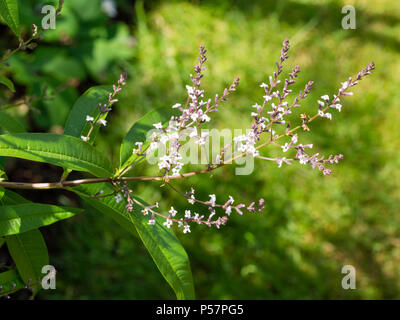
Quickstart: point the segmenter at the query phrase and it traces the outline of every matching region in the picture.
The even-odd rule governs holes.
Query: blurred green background
[[[300,134],[301,143],[314,143],[314,151],[325,155],[343,153],[344,160],[334,167],[330,177],[310,168],[295,164],[278,169],[276,164],[256,161],[256,170],[249,176],[235,176],[233,165],[217,170],[213,175],[195,177],[175,184],[184,192],[193,186],[199,199],[214,193],[222,201],[232,194],[237,201],[248,203],[263,196],[267,209],[261,214],[234,215],[221,231],[195,225],[190,235],[178,234],[190,257],[198,299],[400,299],[400,150],[400,108],[400,2],[388,0],[338,1],[284,0],[242,1],[92,1],[68,0],[65,4],[56,29],[46,32],[44,39],[34,51],[17,53],[10,61],[10,75],[17,85],[17,94],[10,99],[23,102],[13,111],[33,131],[60,132],[75,99],[92,85],[115,82],[121,70],[129,73],[128,83],[96,144],[117,164],[120,142],[134,121],[153,108],[185,102],[185,85],[189,84],[200,43],[208,49],[207,69],[203,83],[208,98],[220,93],[239,75],[241,82],[239,88],[220,109],[212,124],[219,128],[248,128],[252,104],[262,101],[262,91],[259,86],[274,71],[283,39],[290,39],[291,49],[283,77],[298,63],[302,69],[294,91],[302,89],[307,81],[315,80],[314,89],[299,111],[316,112],[316,101],[322,94],[334,94],[341,82],[354,75],[373,59],[376,71],[354,88],[354,96],[343,99],[342,113],[333,112],[333,120],[320,120],[312,123],[310,132]],[[49,246],[51,263],[57,268],[57,290],[40,292],[39,299],[174,299],[174,294],[162,277],[141,243],[112,221],[89,208],[86,213],[42,230]],[[188,206],[187,201],[156,182],[140,183],[134,185],[135,193],[148,202],[160,202],[164,210],[172,205],[182,211]],[[23,24],[40,23],[42,1],[20,2]],[[357,269],[357,290],[343,290],[341,268],[349,263]],[[343,30],[341,25],[343,5],[355,5],[357,22],[356,30]],[[66,193],[37,194],[30,192],[28,198],[66,204],[77,201]],[[4,28],[0,42],[2,48],[10,48],[13,36]],[[55,94],[53,101],[39,99],[45,85]],[[143,165],[132,173],[145,175],[155,171]],[[107,10],[113,2],[117,11]],[[33,97],[32,104],[26,103],[26,97]],[[272,148],[265,154],[278,155]],[[10,98],[2,91],[0,98]]]

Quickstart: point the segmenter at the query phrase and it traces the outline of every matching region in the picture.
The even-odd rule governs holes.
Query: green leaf
[[[0,127],[2,127],[8,131],[10,133],[15,133],[26,132],[26,131],[22,124],[7,113],[2,111],[0,111]]]
[[[82,209],[35,203],[25,203],[21,204],[0,206],[0,236],[5,236],[22,233],[40,227],[49,225],[61,220],[69,218],[83,211]]]
[[[7,237],[6,241],[9,252],[15,264],[22,279],[26,284],[30,280],[36,292],[39,288],[39,284],[35,281],[43,276],[41,272],[44,265],[49,265],[49,259],[47,247],[41,233],[38,229],[36,229],[23,233]]]
[[[18,8],[18,1],[16,0],[0,0],[0,15],[1,17],[4,21],[17,36],[19,37],[21,36],[20,31],[19,15]]]
[[[19,133],[15,134],[0,135],[0,156],[5,156],[21,158],[35,161],[44,162],[74,170],[89,172],[94,175],[99,177],[104,176],[108,177],[112,175],[112,168],[108,159],[101,153],[88,144],[78,138],[65,135],[61,135],[49,133]]]
[[[166,228],[162,224],[162,218],[156,217],[156,225],[148,225],[149,218],[144,216],[141,212],[141,207],[135,204],[131,214],[125,209],[126,203],[125,199],[118,204],[113,196],[96,199],[90,196],[96,194],[99,190],[103,190],[104,194],[109,194],[114,191],[110,184],[103,183],[94,185],[81,185],[70,189],[82,197],[83,200],[102,213],[113,219],[128,231],[134,234],[137,232],[161,273],[173,289],[178,299],[195,299],[194,287],[189,259],[185,250],[171,229]]]
[[[86,116],[88,115],[94,118],[98,117],[99,111],[99,103],[105,104],[104,103],[108,102],[108,95],[112,90],[112,86],[97,86],[89,89],[81,96],[78,99],[75,103],[70,113],[65,126],[64,134],[73,136],[78,137],[82,136],[86,136],[89,130],[90,126],[89,122],[86,121]],[[89,142],[93,143],[96,134],[98,129],[98,125],[93,132],[91,136],[91,140]],[[104,120],[105,116],[102,117]]]
[[[134,154],[132,154],[132,150],[137,147],[135,144],[137,142],[144,142],[142,149],[146,148],[150,141],[146,142],[146,138],[150,130],[155,129],[154,124],[159,122],[164,123],[170,120],[171,116],[176,112],[171,108],[166,108],[164,107],[153,110],[149,112],[136,122],[134,123],[129,131],[123,140],[120,151],[120,171],[124,170],[127,167],[134,161],[135,161],[138,156]]]
[[[0,199],[0,203],[3,205],[9,205],[25,203],[32,203],[18,194],[14,192],[9,190],[10,189],[6,189],[5,188],[3,197]]]
[[[6,86],[13,92],[15,92],[15,90],[13,82],[3,75],[0,74],[0,83],[4,84]],[[0,0],[1,3],[2,0]]]
[[[2,289],[0,292],[0,296],[8,294],[10,294],[21,289],[25,287],[25,284],[21,278],[17,270],[18,269],[13,269],[0,273],[0,287],[1,285]]]

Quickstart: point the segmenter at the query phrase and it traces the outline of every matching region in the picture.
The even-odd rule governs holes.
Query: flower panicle
[[[309,116],[305,113],[300,113],[300,123],[293,127],[288,118],[310,94],[315,82],[309,80],[290,103],[289,98],[293,92],[292,87],[298,79],[301,67],[296,64],[281,83],[279,76],[283,73],[284,63],[289,57],[288,53],[290,48],[289,40],[283,42],[279,59],[276,63],[276,71],[270,76],[268,85],[263,82],[260,86],[265,91],[260,104],[256,103],[252,106],[250,114],[253,120],[249,129],[246,133],[233,138],[232,146],[238,157],[250,156],[264,160],[275,162],[279,168],[296,162],[319,170],[325,175],[332,174],[328,165],[336,164],[343,159],[343,154],[331,155],[326,158],[318,152],[314,153],[309,152],[314,146],[310,143],[301,143],[297,130],[310,131],[310,123],[317,118],[333,119],[332,110],[342,111],[341,98],[353,95],[349,90],[376,68],[373,62],[359,72],[354,79],[349,77],[333,96],[324,93],[315,103],[317,107],[315,116]],[[218,203],[215,194],[210,194],[207,200],[196,199],[194,188],[184,194],[170,184],[170,178],[183,178],[189,175],[181,174],[184,164],[180,150],[182,146],[180,138],[183,130],[200,146],[204,146],[208,136],[208,132],[201,132],[201,125],[210,121],[212,112],[216,112],[221,102],[226,101],[229,94],[236,90],[239,84],[239,78],[235,79],[231,85],[225,89],[222,95],[215,95],[214,99],[206,99],[201,84],[207,51],[204,46],[200,46],[198,61],[194,67],[194,75],[189,75],[193,85],[186,85],[188,97],[185,105],[177,103],[171,107],[180,111],[179,115],[171,117],[168,123],[153,123],[154,130],[149,144],[144,146],[143,142],[137,142],[133,152],[139,157],[144,157],[156,151],[162,144],[167,152],[156,161],[161,174],[160,178],[176,192],[185,198],[190,205],[199,204],[207,207],[208,212],[200,214],[187,209],[181,217],[175,208],[171,207],[167,214],[162,214],[157,211],[159,205],[145,205],[135,199],[126,184],[121,189],[126,202],[126,209],[131,212],[136,204],[142,207],[141,212],[149,218],[148,224],[154,225],[157,217],[164,219],[163,225],[168,228],[176,224],[185,233],[191,233],[190,224],[195,223],[218,228],[225,225],[233,212],[243,216],[245,211],[254,213],[263,211],[265,206],[264,198],[246,205],[242,203],[235,204],[232,195],[223,203]],[[224,158],[229,143],[218,155],[218,165],[207,164],[207,168],[201,172],[210,171],[231,162]],[[268,145],[278,147],[285,156],[268,156],[260,153],[260,149]],[[121,77],[110,96],[108,106],[115,100],[114,96],[125,83],[126,75]],[[88,121],[97,121],[88,117]]]

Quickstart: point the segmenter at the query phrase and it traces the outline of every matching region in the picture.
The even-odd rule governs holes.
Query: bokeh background
[[[247,128],[250,122],[251,105],[262,100],[261,84],[274,71],[283,39],[290,39],[291,48],[284,75],[299,63],[301,71],[295,92],[311,79],[315,81],[314,89],[301,108],[311,114],[316,111],[316,100],[322,95],[335,93],[341,82],[354,75],[373,59],[377,70],[354,88],[354,96],[344,99],[342,113],[333,112],[333,120],[313,121],[311,132],[299,134],[303,143],[314,143],[314,151],[327,155],[342,153],[345,159],[334,168],[330,177],[310,168],[295,164],[278,169],[276,164],[256,161],[256,170],[249,176],[234,176],[234,166],[222,168],[210,175],[179,182],[176,186],[185,191],[194,186],[198,197],[206,198],[212,193],[225,200],[231,194],[239,201],[248,203],[262,196],[266,201],[266,210],[261,214],[234,215],[227,226],[218,231],[199,226],[193,227],[191,235],[178,234],[190,257],[197,297],[203,299],[400,299],[400,130],[400,2],[388,0],[335,0],[171,1],[135,1],[67,0],[55,30],[47,31],[36,50],[15,54],[10,61],[10,75],[16,84],[17,94],[12,96],[1,88],[1,102],[12,100],[19,107],[6,109],[33,131],[61,132],[67,116],[76,98],[92,85],[114,83],[121,71],[128,71],[128,83],[96,143],[117,165],[121,140],[134,122],[151,109],[185,101],[185,85],[189,84],[200,43],[208,48],[208,60],[203,85],[209,97],[222,92],[237,75],[241,80],[238,90],[223,106],[212,124],[219,128]],[[39,299],[174,299],[174,294],[160,274],[140,241],[99,213],[88,208],[84,214],[42,229],[50,251],[51,262],[57,269],[57,290],[40,292]],[[182,211],[187,207],[187,201],[156,182],[142,183],[134,185],[135,193],[148,202],[161,202],[164,209],[172,205]],[[42,181],[60,172],[52,167],[19,161],[8,164],[9,180]],[[42,5],[53,1],[20,1],[21,18],[28,36],[30,23],[40,24]],[[31,200],[77,206],[78,200],[67,192],[43,192],[23,193]],[[349,263],[357,269],[357,290],[343,290],[341,268]],[[343,5],[353,5],[356,9],[356,30],[344,30],[341,26]],[[10,32],[2,25],[0,43],[2,50],[18,45]],[[154,171],[144,165],[132,173],[148,174]],[[40,99],[45,85],[52,99]],[[265,154],[278,154],[272,149]]]

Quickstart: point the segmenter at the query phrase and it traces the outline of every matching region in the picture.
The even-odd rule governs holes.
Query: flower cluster
[[[125,72],[120,75],[120,79],[118,80],[117,85],[113,85],[113,91],[109,93],[108,100],[106,104],[99,103],[99,112],[95,117],[88,115],[86,117],[86,121],[90,123],[91,126],[86,136],[81,136],[81,139],[86,142],[90,140],[90,136],[93,130],[96,125],[101,125],[106,126],[108,122],[104,119],[107,113],[112,110],[111,105],[119,100],[115,98],[116,94],[122,90],[122,86],[126,85],[127,72],[126,74]]]
[[[152,177],[156,180],[162,180],[177,193],[186,198],[190,205],[197,203],[207,207],[208,213],[198,213],[186,208],[180,218],[176,209],[172,206],[166,215],[156,211],[159,207],[158,203],[151,205],[146,205],[132,197],[126,182],[121,186],[120,180],[115,183],[119,188],[115,197],[116,203],[126,199],[126,209],[131,212],[136,204],[141,207],[143,215],[149,216],[149,224],[154,226],[156,215],[165,219],[164,226],[169,228],[175,223],[186,233],[190,233],[190,222],[219,228],[226,224],[232,212],[242,215],[244,210],[254,213],[263,211],[265,204],[264,198],[246,205],[242,203],[236,204],[232,196],[222,203],[217,203],[216,194],[210,194],[208,200],[197,199],[193,188],[184,194],[171,184],[171,180],[188,177],[211,171],[232,162],[232,160],[249,155],[255,158],[276,162],[280,168],[283,163],[289,165],[296,161],[304,165],[309,165],[327,175],[332,172],[326,165],[338,163],[343,155],[330,155],[326,158],[318,153],[310,154],[306,151],[313,148],[313,144],[301,144],[296,130],[309,131],[311,122],[317,118],[333,119],[332,113],[327,111],[335,109],[341,111],[340,97],[353,95],[347,90],[354,86],[365,76],[370,74],[375,67],[373,61],[357,75],[355,79],[348,78],[331,98],[328,94],[323,95],[316,103],[318,107],[315,115],[309,116],[303,112],[300,116],[300,123],[293,128],[287,118],[295,109],[301,107],[300,102],[308,97],[313,85],[312,81],[307,82],[303,90],[291,101],[287,101],[292,91],[291,87],[300,73],[300,66],[295,66],[281,85],[280,76],[290,48],[289,41],[284,40],[276,71],[269,78],[269,85],[263,82],[260,86],[264,92],[262,104],[255,103],[251,112],[252,123],[246,134],[239,135],[233,139],[234,152],[229,159],[225,152],[229,145],[222,148],[215,164],[208,163],[204,170],[182,173],[184,164],[180,151],[182,134],[188,134],[200,146],[204,146],[209,134],[201,131],[201,125],[211,120],[210,114],[217,111],[220,103],[227,100],[229,94],[236,90],[239,83],[239,77],[225,90],[221,96],[217,95],[212,99],[206,99],[204,91],[201,87],[202,72],[206,61],[206,49],[201,45],[198,62],[194,67],[194,75],[190,75],[192,84],[186,86],[188,96],[185,105],[176,102],[172,107],[181,113],[176,116],[172,116],[167,123],[153,123],[154,129],[149,142],[137,142],[133,153],[143,157],[160,150],[163,146],[166,153],[157,159],[160,176]],[[270,157],[261,155],[260,149],[269,145],[280,148],[283,154],[293,153],[293,157]],[[108,104],[101,107],[100,114],[108,112],[110,104],[116,101],[114,97],[124,83],[125,77],[121,76],[118,86],[110,96]],[[106,125],[99,119],[94,119],[88,116],[87,120],[93,123]],[[280,144],[278,141],[285,138],[286,142]],[[218,216],[217,210],[223,214]]]
[[[235,201],[231,195],[224,203],[218,205],[215,194],[209,194],[210,199],[206,201],[199,200],[195,198],[193,188],[188,192],[184,194],[179,191],[170,183],[167,184],[175,191],[186,198],[190,204],[198,203],[207,206],[209,212],[206,214],[200,214],[187,208],[184,212],[184,216],[180,218],[177,217],[178,212],[172,205],[166,217],[154,210],[160,207],[158,203],[151,205],[146,205],[131,196],[131,191],[125,182],[121,190],[123,194],[123,197],[127,199],[126,209],[131,213],[135,205],[142,207],[141,213],[146,216],[150,216],[148,224],[153,226],[156,222],[155,217],[158,216],[165,219],[163,225],[169,228],[175,223],[177,224],[178,228],[183,228],[183,233],[190,233],[191,231],[189,223],[196,223],[201,225],[205,225],[209,227],[214,226],[219,229],[221,225],[225,225],[233,210],[240,215],[243,215],[243,209],[253,213],[257,212],[262,212],[265,206],[265,202],[264,199],[260,199],[257,204],[254,202],[247,206],[245,204],[241,203],[234,205]],[[225,215],[212,219],[216,214],[216,208],[221,208],[225,213]],[[116,193],[115,198],[116,202],[120,202],[122,199],[121,193]]]

